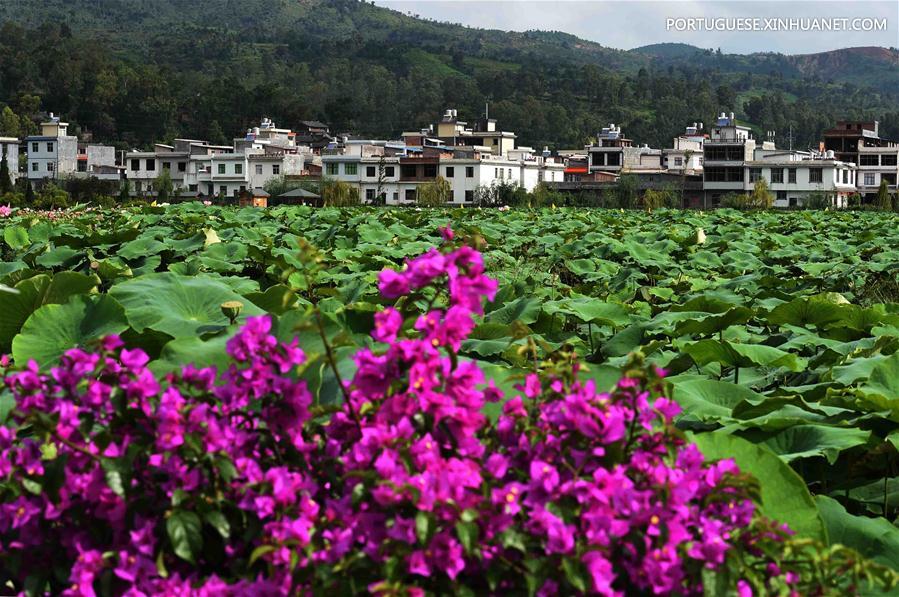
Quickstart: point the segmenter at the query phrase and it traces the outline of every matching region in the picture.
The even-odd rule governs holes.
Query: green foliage
[[[167,202],[171,199],[174,187],[169,170],[164,167],[161,172],[154,181],[154,188],[156,192],[156,198],[158,202]]]
[[[452,188],[449,182],[439,175],[435,180],[419,185],[416,195],[416,202],[419,206],[430,207],[442,207],[448,202],[452,200]]]
[[[832,193],[828,193],[821,191],[816,191],[808,194],[803,205],[804,208],[814,210],[822,210],[834,206],[834,197]]]
[[[877,208],[882,211],[892,211],[893,207],[892,198],[889,192],[888,184],[886,179],[882,177],[877,194]]]
[[[18,116],[13,111],[9,106],[4,106],[0,114],[0,136],[19,137],[21,133],[20,120]]]
[[[768,183],[766,179],[762,177],[757,180],[754,184],[753,190],[749,197],[749,207],[753,209],[772,209],[774,202],[774,194],[769,191]]]
[[[53,182],[48,182],[41,188],[40,193],[34,201],[33,206],[39,209],[44,209],[49,210],[66,208],[69,204],[69,194],[64,190],[59,187]]]
[[[325,206],[336,207],[344,207],[358,205],[360,201],[357,188],[345,182],[330,179],[326,179],[321,181],[321,196]]]
[[[13,184],[9,168],[7,152],[7,146],[3,144],[0,157],[0,194],[4,195],[11,192]]]

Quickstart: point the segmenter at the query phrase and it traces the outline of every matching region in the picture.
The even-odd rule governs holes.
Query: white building
[[[860,140],[858,147],[858,192],[865,197],[866,202],[870,203],[874,202],[882,181],[886,181],[890,193],[895,193],[897,189],[897,178],[899,178],[899,144],[887,143],[882,146],[867,146]]]
[[[756,144],[749,127],[738,125],[732,112],[729,116],[721,112],[703,145],[703,182],[704,202],[706,206],[717,206],[723,196],[729,193],[743,193],[746,188],[746,162],[753,160]],[[773,143],[769,146],[773,150]]]
[[[118,177],[115,168],[115,151],[113,147],[96,144],[79,144],[76,136],[68,135],[68,123],[62,121],[51,113],[48,121],[41,124],[41,135],[29,136],[25,140],[28,159],[27,174],[29,180],[57,179],[68,176],[95,176],[101,178],[114,179]]]
[[[826,194],[831,207],[847,207],[849,196],[856,192],[856,166],[849,162],[843,162],[835,159],[832,152],[825,155],[806,156],[799,152],[764,152],[757,150],[757,159],[745,162],[745,182],[742,190],[746,193],[751,193],[757,180],[763,178],[767,181],[769,191],[775,195],[774,207],[796,207],[805,205],[812,193]]]
[[[309,153],[277,151],[270,143],[245,143],[246,139],[236,139],[234,146],[212,145],[204,141],[191,139],[176,139],[173,145],[156,144],[153,151],[128,151],[124,157],[127,178],[132,182],[132,192],[139,195],[155,192],[156,179],[165,171],[169,172],[175,191],[184,194],[211,197],[215,196],[232,197],[250,189],[261,188],[272,178],[287,175],[301,175],[307,162],[313,156]]]
[[[647,145],[634,147],[632,140],[624,137],[620,127],[612,123],[608,127],[604,127],[598,135],[596,143],[585,148],[589,157],[588,168],[590,173],[601,173],[619,174],[631,172],[654,172],[663,170],[663,155],[661,150],[651,148]]]
[[[668,170],[677,173],[701,173],[703,166],[703,147],[706,137],[703,131],[703,123],[693,123],[692,126],[687,126],[684,134],[674,138],[671,148],[663,150],[662,166]]]
[[[14,137],[0,137],[0,161],[5,157],[10,175],[10,181],[14,184],[18,178],[19,172],[19,139]]]
[[[414,204],[420,187],[441,178],[449,183],[451,191],[450,203],[457,205],[473,205],[479,191],[502,185],[510,185],[532,191],[541,181],[560,182],[564,179],[564,164],[555,161],[544,155],[536,156],[530,148],[513,149],[505,156],[495,155],[490,147],[483,146],[476,149],[444,146],[405,146],[384,141],[348,141],[344,147],[324,153],[322,157],[324,177],[348,183],[358,189],[361,201],[370,203],[380,199],[389,205]]]

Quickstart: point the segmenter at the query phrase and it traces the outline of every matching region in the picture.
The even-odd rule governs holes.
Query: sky
[[[854,1],[789,0],[771,1],[738,0],[698,1],[668,0],[656,1],[626,0],[375,0],[375,4],[426,18],[457,23],[480,28],[519,31],[535,29],[562,31],[615,48],[628,49],[656,43],[671,42],[685,43],[704,48],[718,48],[727,53],[777,52],[789,54],[813,53],[847,47],[866,46],[899,47],[899,0]],[[815,25],[808,19],[828,19]],[[832,30],[819,30],[829,26]]]

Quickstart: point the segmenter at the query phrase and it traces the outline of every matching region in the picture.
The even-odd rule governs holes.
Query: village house
[[[612,123],[608,127],[604,127],[597,136],[596,143],[586,148],[589,159],[588,167],[589,173],[602,172],[616,174],[639,171],[648,172],[658,172],[663,170],[663,156],[660,150],[651,148],[647,145],[635,147],[632,140],[624,137],[620,127]]]
[[[116,180],[120,177],[115,162],[115,151],[114,147],[97,144],[80,144],[76,136],[68,135],[68,124],[51,112],[48,121],[41,123],[41,134],[27,137],[24,139],[28,159],[27,178],[31,181],[63,178],[69,176],[92,176]]]
[[[0,160],[6,159],[11,183],[15,183],[19,175],[19,147],[20,149],[19,139],[15,137],[4,137],[0,136]]]
[[[703,146],[707,136],[703,131],[703,123],[694,123],[686,128],[685,133],[673,139],[671,148],[663,149],[662,166],[670,172],[695,174],[701,172],[703,168]]]

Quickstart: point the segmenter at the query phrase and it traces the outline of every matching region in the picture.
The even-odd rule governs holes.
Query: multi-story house
[[[245,144],[243,139],[236,139],[233,146],[213,145],[201,140],[185,139],[176,139],[172,145],[158,144],[149,152],[134,151],[125,153],[126,177],[133,182],[132,192],[140,195],[154,192],[157,179],[163,172],[168,171],[175,190],[190,195],[210,197],[215,196],[234,197],[248,190],[262,187],[273,178],[285,175],[301,175],[304,170],[304,161],[310,154],[293,151],[278,151],[270,142]]]
[[[432,136],[441,144],[449,146],[469,146],[486,147],[495,155],[504,155],[515,147],[516,135],[512,132],[496,130],[496,120],[490,118],[486,115],[478,120],[469,128],[468,123],[458,119],[458,112],[454,109],[447,109],[440,120],[436,124],[436,131],[433,125],[418,135],[425,138]],[[416,145],[415,134],[411,134],[406,140],[408,145]]]
[[[415,203],[421,186],[441,178],[449,183],[451,191],[449,202],[458,205],[470,205],[475,202],[479,191],[502,185],[510,185],[531,191],[541,182],[559,182],[563,181],[565,165],[544,155],[536,156],[530,148],[511,149],[506,156],[495,155],[487,145],[478,148],[422,145],[407,146],[383,141],[347,141],[343,147],[326,152],[322,157],[325,177],[349,183],[359,190],[360,198],[365,202],[383,201],[391,205]]]
[[[854,163],[858,166],[858,180],[856,186],[866,203],[873,203],[882,181],[886,179],[890,192],[896,191],[899,174],[899,143],[880,137],[879,121],[838,121],[835,127],[824,132],[824,149],[833,153],[837,160]]]
[[[707,136],[703,132],[703,123],[694,123],[686,128],[685,133],[673,139],[671,148],[663,150],[662,166],[669,171],[677,173],[701,173],[703,166],[703,146]]]
[[[816,193],[826,195],[832,207],[846,207],[850,196],[856,192],[856,167],[853,163],[836,160],[832,151],[822,155],[783,151],[783,152],[756,150],[755,159],[748,161],[744,164],[744,181],[743,192],[750,193],[759,179],[763,178],[767,181],[769,191],[775,195],[774,207],[795,207],[805,205],[812,194]]]
[[[728,193],[743,193],[746,189],[746,171],[745,162],[753,160],[756,144],[749,127],[738,125],[732,112],[729,116],[722,112],[709,132],[709,138],[703,141],[703,190],[705,207],[717,206],[724,195]],[[764,147],[773,149],[773,143]]]
[[[596,143],[586,148],[589,159],[588,168],[590,173],[605,173],[618,174],[632,172],[660,171],[663,167],[663,156],[661,150],[649,148],[647,145],[634,147],[632,140],[624,137],[620,127],[612,123],[608,127],[604,127],[598,135]]]
[[[873,203],[883,181],[886,181],[890,193],[897,192],[897,178],[899,178],[899,143],[889,143],[879,146],[865,146],[861,140],[858,147],[858,192],[863,196],[863,200],[867,203]]]
[[[10,182],[15,183],[19,174],[19,139],[15,137],[0,137],[0,160],[5,159],[6,161],[10,176]]]
[[[115,151],[113,147],[96,144],[79,144],[77,137],[68,134],[68,123],[62,121],[51,113],[48,121],[41,123],[41,134],[27,137],[25,141],[28,159],[27,176],[29,180],[34,181],[49,179],[56,179],[68,176],[96,176],[101,178],[118,179],[118,172],[115,166]]]

